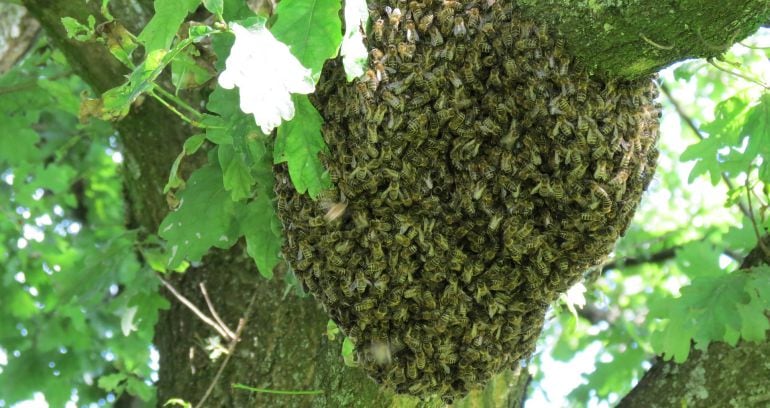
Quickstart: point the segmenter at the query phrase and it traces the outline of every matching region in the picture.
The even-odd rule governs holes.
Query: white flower
[[[365,26],[369,16],[367,5],[364,0],[349,0],[345,2],[345,11],[344,9],[346,31],[341,46],[341,54],[343,58],[343,65],[346,72],[347,80],[351,81],[355,78],[362,76],[366,66],[368,54],[367,50],[364,44],[362,29]]]
[[[284,120],[289,120],[293,118],[295,111],[291,98],[291,93],[308,94],[314,92],[314,82],[311,75],[311,70],[304,67],[291,53],[286,45],[279,41],[265,27],[256,27],[246,28],[234,22],[231,27],[236,38],[226,62],[226,69],[219,75],[218,82],[224,89],[240,88],[240,108],[244,113],[252,114],[264,133],[268,134]]]

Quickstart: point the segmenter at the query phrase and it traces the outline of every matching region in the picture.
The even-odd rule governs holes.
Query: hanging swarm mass
[[[626,228],[654,172],[659,111],[654,85],[649,78],[633,82],[604,82],[591,78],[572,61],[548,27],[520,18],[510,1],[369,0],[372,25],[366,41],[372,56],[366,76],[349,84],[338,60],[326,65],[316,102],[326,121],[323,134],[330,151],[323,159],[335,186],[316,202],[294,191],[285,168],[277,168],[278,205],[286,235],[284,255],[309,291],[322,303],[356,345],[360,363],[372,378],[398,392],[424,396],[437,393],[449,401],[529,356],[534,350],[548,304],[606,256]]]

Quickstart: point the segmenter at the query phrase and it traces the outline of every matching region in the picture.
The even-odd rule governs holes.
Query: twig
[[[639,36],[646,42],[656,48],[664,50],[670,50],[674,48],[674,46],[673,45],[669,46],[665,46],[656,42],[655,42],[648,38],[643,34],[639,32]]]
[[[182,295],[169,283],[159,276],[157,277],[164,285],[180,302],[186,306],[199,318],[204,322],[216,330],[223,338],[227,339],[231,338],[225,330],[218,324],[202,312],[190,301]]]
[[[747,76],[739,72],[736,72],[726,68],[722,67],[715,63],[713,58],[708,58],[707,60],[709,64],[710,64],[719,70],[745,80],[751,83],[753,83],[766,89],[767,91],[770,87],[764,83],[756,79]]]
[[[648,256],[640,257],[629,257],[618,260],[614,260],[607,263],[602,266],[602,273],[606,272],[611,269],[616,269],[621,266],[626,267],[631,267],[649,263],[658,263],[672,259],[676,256],[676,251],[682,247],[680,246],[675,246],[663,249]]]
[[[752,193],[750,188],[748,175],[747,174],[745,185],[746,190],[749,209],[751,216],[749,217],[755,233],[757,240],[759,248],[760,247],[766,258],[770,258],[770,251],[767,247],[762,239],[762,235],[761,235],[754,216],[753,215],[751,196]]]
[[[316,395],[323,394],[323,390],[277,390],[261,388],[257,388],[251,387],[241,384],[233,384],[232,386],[233,388],[246,390],[254,392],[285,395]]]
[[[207,291],[203,282],[200,282],[199,286],[207,305],[212,316],[223,330],[227,332],[229,341],[236,338],[236,334],[232,332],[226,324],[222,320],[219,316],[214,307],[208,295]]]
[[[693,121],[691,117],[685,113],[683,109],[676,99],[674,99],[667,85],[661,83],[660,88],[674,107],[680,117],[691,130],[699,140],[704,140],[705,138]],[[723,181],[730,191],[736,189],[726,173],[720,172]],[[748,217],[752,216],[751,212],[748,209],[743,202],[737,202],[738,206],[743,214]]]
[[[754,45],[746,44],[742,42],[738,42],[738,44],[746,48],[760,50],[770,49],[770,46],[765,46],[765,47]]]
[[[152,90],[147,93],[155,99],[185,122],[194,127],[199,128],[203,128],[202,124],[188,117],[181,112],[175,107],[169,103],[159,95]]]
[[[250,316],[258,292],[255,291],[247,307],[245,314],[239,321],[234,337],[230,342],[225,359],[220,366],[216,374],[201,400],[196,404],[195,408],[201,408],[213,390],[234,352],[235,347],[240,340],[241,334]]]
[[[175,95],[167,91],[160,85],[156,84],[153,90],[157,91],[163,96],[167,98],[191,113],[197,118],[199,118],[202,116],[201,112],[195,109],[182,99]]]

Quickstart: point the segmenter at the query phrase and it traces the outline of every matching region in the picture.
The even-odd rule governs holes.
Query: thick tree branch
[[[749,35],[770,18],[770,7],[766,0],[736,0],[728,2],[720,0],[685,0],[679,1],[633,0],[620,2],[612,0],[583,1],[579,0],[520,0],[524,13],[534,19],[547,21],[560,30],[564,37],[567,49],[581,60],[591,71],[611,77],[635,78],[649,74],[675,62],[688,58],[703,58],[719,56],[733,44]]]

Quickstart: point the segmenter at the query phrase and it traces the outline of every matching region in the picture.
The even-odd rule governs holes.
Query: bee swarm
[[[422,396],[439,394],[448,402],[533,353],[548,305],[609,253],[630,220],[655,170],[659,108],[653,101],[657,93],[651,80],[605,82],[590,77],[569,57],[546,26],[521,19],[509,1],[374,0],[369,2],[372,25],[367,37],[371,65],[365,76],[348,84],[339,60],[327,63],[315,101],[326,121],[323,134],[330,151],[323,159],[335,186],[316,202],[294,191],[284,167],[277,168],[278,209],[286,232],[284,255],[309,291],[323,303],[335,321],[356,344],[360,363],[372,378],[394,391]]]

